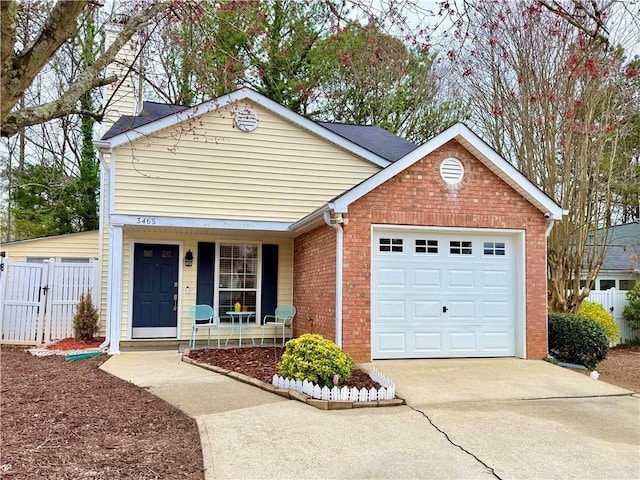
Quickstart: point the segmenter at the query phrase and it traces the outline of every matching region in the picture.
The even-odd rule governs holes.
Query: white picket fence
[[[592,291],[589,293],[588,300],[599,304],[612,313],[614,319],[620,328],[620,341],[616,342],[615,344],[623,343],[628,340],[631,340],[640,336],[640,331],[630,329],[622,317],[622,313],[627,303],[626,296],[626,291],[617,290],[613,288],[603,291]]]
[[[301,381],[282,377],[276,374],[273,376],[272,383],[275,387],[295,390],[305,394],[315,399],[331,401],[345,401],[360,402],[384,400],[390,400],[395,398],[395,384],[374,368],[370,374],[370,377],[381,385],[380,389],[372,388],[368,390],[364,387],[360,389],[354,387],[350,388],[346,386],[340,388],[336,386],[330,388],[326,386],[322,387],[307,380]]]
[[[3,343],[38,344],[73,336],[73,316],[81,295],[89,290],[93,293],[95,303],[97,292],[96,284],[98,280],[97,269],[98,263],[77,263],[57,262],[52,258],[43,264],[3,261],[0,273],[0,339]]]

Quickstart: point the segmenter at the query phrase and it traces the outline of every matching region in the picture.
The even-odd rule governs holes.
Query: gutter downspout
[[[341,224],[344,222],[342,215],[339,214],[332,216],[329,211],[324,211],[324,219],[325,223],[336,230],[336,278],[335,305],[336,337],[335,342],[338,347],[342,348],[342,339],[343,317],[342,311],[343,293],[343,229]]]
[[[98,158],[103,170],[100,178],[101,182],[100,214],[99,231],[99,261],[101,262],[100,271],[102,273],[102,264],[104,243],[103,239],[105,227],[110,232],[110,228],[105,223],[105,218],[108,218],[108,212],[104,213],[108,208],[110,197],[109,193],[110,183],[110,167],[106,162],[102,151],[98,148]],[[99,347],[101,349],[106,348],[110,343],[110,321],[108,313],[110,308],[110,291],[107,289],[106,311],[104,312],[105,324],[105,339]],[[102,283],[100,293],[100,302],[102,302]]]

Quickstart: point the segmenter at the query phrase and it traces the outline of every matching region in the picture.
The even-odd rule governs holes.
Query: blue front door
[[[135,244],[134,254],[132,338],[177,338],[178,275],[178,259],[179,247],[175,245],[153,244]]]

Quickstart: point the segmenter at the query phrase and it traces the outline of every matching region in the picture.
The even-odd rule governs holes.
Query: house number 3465
[[[156,223],[156,218],[154,217],[137,217],[137,219],[136,223],[140,225],[155,225]]]

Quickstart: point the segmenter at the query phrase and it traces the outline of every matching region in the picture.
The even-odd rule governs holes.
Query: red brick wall
[[[545,221],[543,214],[487,168],[457,142],[451,141],[353,203],[345,217],[349,221],[344,227],[343,326],[343,349],[357,361],[369,361],[371,357],[371,316],[370,301],[371,243],[371,224],[386,224],[481,228],[516,229],[525,231],[526,264],[526,357],[536,359],[543,358],[547,352],[546,277]],[[298,309],[294,331],[295,337],[308,332],[320,333],[327,338],[335,341],[335,251],[336,233],[330,226],[323,226],[295,238],[294,246],[294,303]],[[440,179],[439,168],[441,161],[451,155],[461,160],[465,168],[465,176],[461,184],[454,188],[448,186]]]
[[[547,354],[545,222],[543,214],[487,168],[457,142],[452,140],[349,206],[348,224],[344,226],[343,329],[343,348],[357,361],[371,360],[371,324],[370,293],[371,249],[371,224],[425,225],[432,226],[525,229],[526,249],[526,293],[527,337],[526,354],[528,358],[541,359]],[[446,186],[440,177],[439,168],[442,159],[455,156],[465,165],[465,175],[462,183],[455,188]]]
[[[294,323],[294,336],[299,336],[305,333],[320,333],[326,338],[335,341],[335,313],[336,231],[331,227],[325,225],[301,235],[294,240],[294,268],[293,283],[294,301],[297,311]]]

